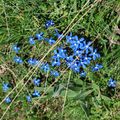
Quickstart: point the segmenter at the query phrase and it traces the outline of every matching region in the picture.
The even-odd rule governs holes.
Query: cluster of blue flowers
[[[58,70],[55,70],[56,68],[61,66],[63,64],[76,73],[80,75],[80,77],[85,78],[87,75],[86,71],[85,73],[85,68],[88,66],[90,66],[90,71],[92,72],[96,72],[103,68],[102,64],[94,62],[95,61],[100,58],[100,54],[98,53],[97,49],[94,49],[92,45],[92,41],[91,41],[84,37],[79,37],[76,35],[72,35],[72,33],[71,33],[68,35],[64,36],[64,35],[59,33],[57,29],[55,29],[55,33],[54,33],[53,37],[47,38],[44,37],[44,33],[43,32],[37,33],[34,37],[32,36],[29,37],[28,43],[31,45],[35,45],[36,41],[43,41],[48,43],[51,45],[55,44],[56,43],[56,39],[61,39],[62,37],[65,41],[65,44],[63,44],[55,49],[53,52],[53,54],[48,62],[44,62],[39,66],[40,70],[44,72],[45,73],[50,73],[50,75],[56,77],[60,76],[60,74]],[[19,64],[23,64],[24,62],[20,56],[19,58],[19,54],[20,48],[16,43],[14,46],[13,44],[12,50],[17,54],[13,59],[15,63]],[[39,60],[38,60],[35,58],[29,58],[28,57],[27,62],[29,66],[34,66],[39,65]],[[34,91],[31,95],[26,96],[27,101],[30,102],[33,96],[34,97],[39,97],[40,95],[39,91],[35,90]],[[108,82],[108,86],[114,88],[116,87],[116,81],[111,78]],[[45,24],[45,26],[48,30],[49,27],[54,25],[54,23],[52,20],[48,20]],[[40,86],[41,80],[36,78],[34,79],[33,80],[33,84],[38,87]],[[8,84],[4,84],[3,87],[3,91],[6,92],[8,88]],[[11,100],[12,99],[8,98],[6,100],[7,103],[11,102]]]
[[[46,61],[46,63],[42,63],[40,69],[44,71],[45,73],[50,71],[51,66],[52,67],[61,66],[61,61],[65,60],[64,61],[69,68],[75,72],[80,74],[81,77],[85,77],[87,73],[83,70],[92,62],[90,61],[94,61],[99,58],[100,58],[100,54],[97,51],[97,49],[94,49],[91,45],[91,43],[93,42],[89,41],[83,37],[80,37],[80,39],[77,35],[73,36],[71,32],[69,36],[68,34],[65,39],[66,39],[66,45],[67,46],[63,45],[59,47],[54,50],[54,54],[51,58],[50,63],[49,65]],[[64,35],[59,33],[57,29],[55,29],[55,33],[53,37],[49,38],[45,38],[43,35],[45,34],[42,32],[36,34],[35,37],[30,37],[29,40],[30,45],[31,45],[35,44],[35,40],[41,41],[42,40],[47,42],[51,45],[55,44],[56,42],[53,38],[57,37],[57,39],[66,37]],[[38,64],[39,63],[37,59],[35,58],[29,58],[27,62],[28,62],[29,65],[34,66]],[[94,73],[103,67],[102,65],[98,63],[91,67],[91,69]],[[48,28],[54,25],[54,23],[52,20],[48,20],[45,25],[47,29]],[[15,62],[21,64],[23,63],[23,61],[20,57],[16,56],[15,55],[14,60]],[[59,72],[54,70],[53,71],[51,70],[50,74],[56,77],[59,76]],[[17,54],[21,48],[16,45],[13,45],[13,49]]]
[[[32,101],[32,97],[39,97],[41,95],[40,92],[35,89],[34,89],[33,93],[31,95],[27,95],[26,98],[27,101],[30,102]],[[9,91],[10,87],[11,87],[9,83],[3,83],[2,85],[2,89],[4,93],[7,93]],[[39,87],[41,83],[41,80],[37,78],[34,78],[32,81],[34,85],[35,86]],[[12,101],[11,97],[7,97],[5,100],[6,103],[10,103]]]
[[[2,89],[5,94],[8,90],[9,92],[10,86],[10,84],[8,83],[4,83],[3,81],[2,88]],[[6,103],[10,103],[11,102],[11,98],[9,97],[8,96],[5,100]]]
[[[41,96],[40,92],[35,89],[34,89],[33,93],[29,95],[26,96],[26,98],[27,102],[31,102],[32,101],[32,97],[40,97]],[[35,86],[39,87],[41,83],[41,80],[37,78],[34,78],[32,82],[33,82],[34,86]]]

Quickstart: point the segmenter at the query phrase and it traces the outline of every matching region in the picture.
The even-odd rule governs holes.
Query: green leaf
[[[75,98],[76,100],[80,99],[78,100],[83,100],[89,95],[93,92],[93,90],[89,90],[87,91],[83,91],[78,94]]]

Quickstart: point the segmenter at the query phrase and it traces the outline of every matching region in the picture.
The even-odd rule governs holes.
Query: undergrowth
[[[17,120],[21,119],[26,120],[119,120],[120,118],[120,57],[120,41],[120,2],[116,0],[98,0],[97,2],[94,0],[25,0],[1,0],[0,3],[0,73],[0,112],[1,120]],[[92,62],[85,70],[87,74],[86,77],[81,77],[80,74],[75,72],[66,65],[64,60],[62,60],[62,65],[59,67],[53,67],[52,65],[52,70],[59,70],[60,76],[54,76],[50,75],[50,71],[45,73],[40,69],[36,66],[32,67],[27,63],[28,58],[35,58],[40,61],[50,63],[50,59],[54,52],[53,51],[62,45],[64,48],[68,50],[69,46],[66,42],[64,38],[59,39],[55,38],[55,41],[59,40],[59,43],[51,45],[46,42],[42,41],[36,41],[36,45],[29,45],[29,37],[41,32],[43,32],[45,37],[49,38],[55,34],[55,30],[57,29],[61,35],[64,31],[65,36],[70,34],[70,31],[74,35],[84,38],[92,42],[92,47],[97,48],[101,57],[96,61]],[[23,58],[24,64],[16,64],[13,59],[16,54],[11,47],[17,43],[20,47],[20,57]],[[91,70],[91,66],[98,61],[103,67],[98,72],[94,72]],[[45,22],[52,19],[55,24],[47,29],[45,26]],[[35,78],[39,78],[41,81],[40,85],[36,86],[31,82]],[[4,92],[3,87],[3,83],[10,83],[9,90],[6,92]],[[115,87],[110,88],[109,83],[110,78],[116,81]],[[30,96],[33,92],[34,88],[41,93],[37,96]],[[5,99],[10,92],[11,102],[6,103]],[[28,101],[26,98],[27,95],[32,97],[32,100]],[[70,24],[73,19],[74,21]]]

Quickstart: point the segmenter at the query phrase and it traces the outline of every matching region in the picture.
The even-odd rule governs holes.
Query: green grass
[[[17,43],[21,43],[22,45],[21,56],[25,58],[27,54],[30,57],[34,56],[39,59],[41,59],[51,47],[47,44],[43,43],[42,42],[40,46],[38,42],[35,47],[31,48],[28,44],[28,40],[29,36],[36,34],[35,33],[43,31],[46,37],[53,34],[54,28],[57,28],[60,32],[64,31],[79,11],[81,9],[83,9],[72,24],[69,28],[73,28],[69,30],[75,35],[85,36],[91,40],[94,41],[93,46],[99,49],[102,57],[98,61],[102,63],[104,67],[100,72],[94,74],[90,72],[90,68],[87,68],[86,70],[88,74],[86,79],[82,80],[79,75],[72,72],[73,71],[68,70],[63,74],[55,85],[51,87],[44,97],[38,98],[33,99],[32,103],[27,103],[24,96],[28,93],[28,89],[32,93],[33,86],[26,85],[12,104],[10,108],[4,116],[3,120],[45,120],[120,120],[120,73],[120,53],[119,55],[120,47],[118,43],[120,39],[120,34],[116,33],[115,27],[117,26],[120,27],[120,4],[119,0],[102,0],[98,4],[94,4],[94,0],[89,0],[84,9],[83,7],[87,0],[32,0],[1,0],[0,3],[0,66],[1,64],[0,73],[0,102],[4,99],[7,94],[2,92],[2,81],[9,81],[15,87],[25,76],[25,78],[19,85],[16,90],[12,91],[11,97],[14,98],[15,96],[29,78],[31,74],[27,75],[32,69],[27,67],[28,66],[14,64],[13,60],[12,60],[15,55],[11,50],[12,44]],[[113,78],[117,81],[117,86],[114,92],[107,89],[107,82],[111,76]],[[47,30],[44,28],[44,24],[47,19],[52,19],[55,23],[55,27],[51,27],[51,28]],[[9,106],[3,102],[0,106],[0,116],[4,115],[6,108]],[[48,75],[43,75],[43,83],[47,80],[49,84],[47,85],[45,90],[48,88],[53,79],[50,76],[46,77]],[[42,71],[36,70],[34,75],[39,77],[42,73]],[[49,53],[44,60],[48,61],[52,53]],[[37,87],[37,89],[44,92],[44,87]],[[95,6],[89,10],[91,3]],[[63,66],[63,68],[59,68],[61,71],[67,67]],[[35,105],[36,101],[40,104]],[[64,43],[64,40],[58,44]],[[57,94],[57,97],[52,97]],[[114,43],[110,42],[114,40]]]

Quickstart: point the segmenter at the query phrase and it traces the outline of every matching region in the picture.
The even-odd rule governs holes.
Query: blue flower
[[[74,60],[72,55],[68,56],[66,56],[66,61],[68,62],[72,62]]]
[[[3,83],[2,90],[3,88],[3,92],[7,92],[9,88],[9,84],[7,83]]]
[[[67,62],[66,60],[67,67],[68,66],[70,69],[71,67],[74,63],[71,61]]]
[[[43,32],[39,33],[34,36],[39,40],[45,39],[43,37]]]
[[[79,50],[75,50],[74,48],[74,55],[80,57],[82,56],[83,51],[78,49]]]
[[[77,41],[72,41],[70,45],[70,48],[75,52],[78,48],[79,50],[79,43],[78,45]]]
[[[61,55],[56,51],[58,50],[54,50],[54,55],[51,57],[54,59],[60,59],[61,57]]]
[[[99,70],[100,69],[104,67],[100,64],[96,64],[93,68],[92,66],[92,71],[94,72]]]
[[[34,77],[33,82],[35,86],[39,86],[41,81],[40,79],[35,78]]]
[[[83,47],[80,48],[86,51],[86,54],[88,54],[88,52],[92,51],[93,48],[90,46],[92,43],[93,42],[88,42],[87,44],[85,40],[83,43],[84,44]]]
[[[81,77],[86,77],[86,72],[84,71],[83,70],[80,74]]]
[[[66,58],[66,50],[61,47],[60,48],[59,46],[58,51],[62,59],[65,58]]]
[[[53,77],[58,77],[59,76],[59,72],[54,70],[52,72],[51,70],[51,75],[55,76]]]
[[[85,39],[84,38],[80,38],[80,40],[77,35],[73,36],[75,42],[76,40],[76,42],[80,47],[82,45],[83,47],[83,41],[85,41]]]
[[[28,61],[29,65],[32,65],[33,66],[38,64],[40,62],[34,58],[30,58]]]
[[[92,48],[91,54],[90,52],[89,56],[92,56],[94,61],[95,60],[98,58],[100,58],[100,55],[101,54],[97,53],[97,49],[93,50]]]
[[[82,59],[80,59],[80,63],[83,68],[86,68],[86,66],[88,63]]]
[[[78,36],[74,36],[70,42],[70,49],[71,47],[75,54],[77,50],[80,51],[83,49],[85,49],[85,44],[84,45],[83,41],[86,42],[84,41],[85,39],[84,38],[78,39]]]
[[[85,39],[86,38],[82,37],[78,40],[81,42],[85,41]]]
[[[55,34],[53,35],[57,36],[57,38],[61,40],[64,36],[64,35],[59,33],[57,29],[55,29]]]
[[[19,52],[20,49],[21,48],[16,45],[13,45],[12,48],[13,51],[17,53]]]
[[[34,38],[32,37],[29,38],[29,43],[32,45],[36,44],[35,43]]]
[[[80,73],[80,63],[76,61],[70,64],[72,65],[69,66],[73,71],[78,73],[79,71]]]
[[[55,60],[51,61],[53,67],[54,66],[60,66],[61,64],[59,59],[53,59]]]
[[[84,59],[84,63],[87,64],[85,65],[90,64],[91,58],[87,56],[84,56],[83,61]]]
[[[47,22],[46,20],[45,27],[48,28],[49,28],[49,27],[54,25],[54,22],[52,20],[48,20]]]
[[[27,102],[31,102],[32,100],[31,96],[27,95],[29,96],[26,96],[26,98]]]
[[[66,42],[69,43],[73,43],[71,42],[75,39],[74,38],[72,35],[72,31],[69,36],[68,34],[66,37]]]
[[[51,57],[54,59],[55,59],[59,60],[60,58],[65,59],[66,57],[66,49],[65,51],[62,47],[58,47],[60,48],[57,48],[57,50],[54,50],[54,56]]]
[[[10,103],[11,102],[11,98],[9,97],[8,96],[5,100],[6,103]]]
[[[56,41],[53,39],[52,40],[52,36],[50,39],[46,38],[45,40],[51,45],[55,44]]]
[[[39,97],[40,95],[39,91],[35,90],[34,90],[33,94],[32,92],[33,97]]]
[[[116,86],[116,80],[115,80],[111,78],[110,78],[108,82],[108,86],[112,88],[115,88]]]
[[[14,57],[14,62],[19,63],[17,64],[22,64],[23,62],[21,58],[17,56]]]
[[[42,63],[41,67],[39,68],[42,70],[46,73],[50,71],[50,67],[48,63]]]
[[[79,73],[80,71],[80,67],[79,66],[75,67],[73,64],[72,69],[73,71]]]

